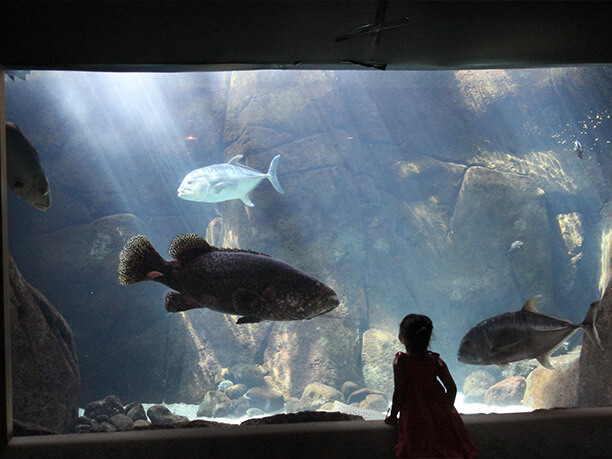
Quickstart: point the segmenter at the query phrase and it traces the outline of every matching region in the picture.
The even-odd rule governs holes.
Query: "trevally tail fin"
[[[118,271],[119,284],[128,285],[147,280],[153,280],[149,274],[159,269],[165,264],[165,260],[161,256],[155,249],[147,237],[140,235],[136,235],[129,239],[120,253]]]
[[[580,325],[585,331],[591,341],[599,350],[603,350],[601,343],[595,324],[599,310],[600,302],[596,301],[590,305],[585,318]]]
[[[281,155],[277,155],[271,161],[267,175],[267,177],[274,188],[278,192],[282,194],[285,193],[278,180],[277,176],[278,162]]]

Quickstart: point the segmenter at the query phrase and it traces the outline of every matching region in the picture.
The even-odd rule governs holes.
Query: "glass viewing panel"
[[[397,337],[400,320],[408,313],[427,314],[435,324],[430,349],[446,361],[458,385],[457,409],[462,413],[515,411],[598,403],[580,367],[596,367],[609,350],[597,351],[592,323],[610,273],[612,222],[612,66],[528,70],[452,71],[268,71],[166,74],[128,74],[61,72],[6,72],[6,107],[8,156],[14,418],[64,433],[127,428],[134,422],[164,422],[162,403],[175,415],[233,423],[270,414],[320,409],[361,415],[366,419],[384,419],[393,389],[392,359],[403,347]],[[545,317],[519,313],[525,302],[535,306]],[[612,324],[596,322],[601,335]],[[481,321],[507,313],[514,313],[480,325]],[[244,251],[218,251],[210,247],[240,249]]]

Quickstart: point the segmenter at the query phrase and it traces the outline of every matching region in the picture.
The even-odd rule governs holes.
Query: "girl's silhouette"
[[[477,448],[471,440],[460,416],[453,406],[457,390],[456,385],[446,365],[439,354],[427,351],[433,327],[432,322],[426,315],[409,314],[400,323],[399,340],[406,348],[406,352],[397,352],[393,365],[395,386],[391,411],[385,422],[391,425],[397,425],[398,435],[398,443],[393,450],[397,458],[473,458],[478,456]]]

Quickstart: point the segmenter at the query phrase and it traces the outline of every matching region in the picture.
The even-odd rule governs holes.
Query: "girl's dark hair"
[[[433,325],[431,319],[425,315],[415,314],[409,314],[404,318],[400,324],[400,328],[399,333],[404,339],[406,345],[411,352],[424,354],[427,350],[433,329]]]

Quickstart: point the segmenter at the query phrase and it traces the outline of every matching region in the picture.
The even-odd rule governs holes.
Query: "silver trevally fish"
[[[5,122],[6,132],[7,164],[7,177],[8,185],[12,191],[25,201],[37,209],[45,211],[51,206],[51,197],[48,180],[44,172],[38,155],[35,149],[20,130],[18,126],[11,122]]]
[[[541,296],[534,296],[528,300],[520,311],[502,314],[482,321],[470,330],[462,339],[458,353],[458,361],[465,363],[479,365],[503,365],[520,360],[536,358],[545,368],[552,368],[549,359],[550,355],[563,341],[577,330],[582,327],[590,339],[600,350],[601,344],[595,325],[595,321],[599,307],[599,302],[592,303],[583,322],[579,324],[574,324],[569,321],[540,314],[535,307],[535,302]]]
[[[211,165],[192,171],[186,175],[178,189],[178,196],[183,199],[192,201],[216,203],[239,198],[246,205],[250,207],[255,206],[248,196],[263,179],[268,179],[277,192],[284,193],[277,177],[278,162],[280,155],[275,156],[271,161],[268,172],[265,174],[257,170],[238,163],[244,155],[236,155],[227,163]]]

